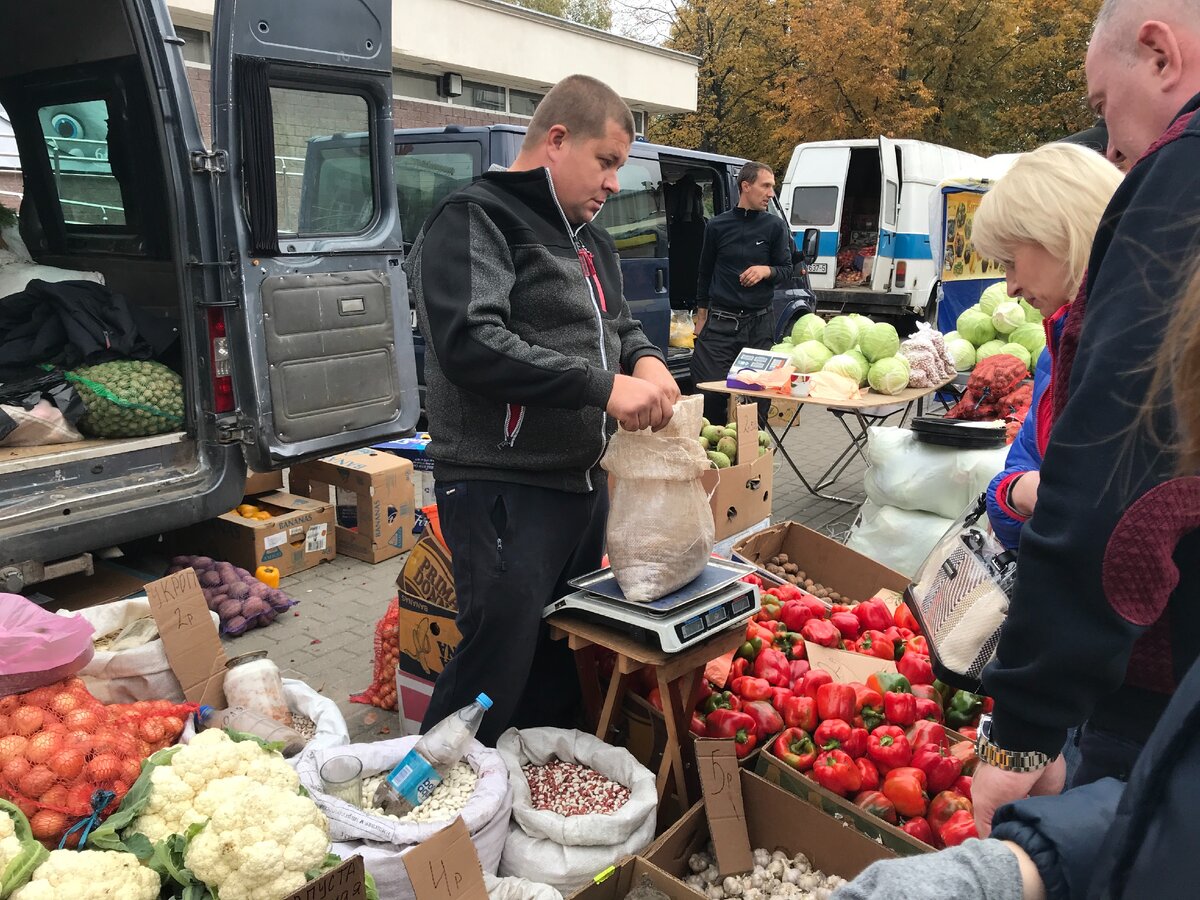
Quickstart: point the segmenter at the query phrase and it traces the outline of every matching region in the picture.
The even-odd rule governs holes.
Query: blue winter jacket
[[[1027,519],[1009,506],[1007,502],[1008,491],[1020,474],[1040,470],[1043,452],[1052,422],[1052,402],[1050,389],[1054,357],[1070,304],[1064,306],[1045,323],[1047,336],[1047,352],[1041,354],[1035,370],[1032,402],[1027,415],[1008,453],[1005,469],[992,480],[987,491],[987,506],[989,518],[996,537],[1007,549],[1017,550],[1021,529]]]

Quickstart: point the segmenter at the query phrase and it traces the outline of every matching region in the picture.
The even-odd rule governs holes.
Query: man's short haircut
[[[586,75],[574,74],[559,81],[539,103],[528,127],[524,142],[526,147],[541,141],[554,124],[565,126],[572,135],[586,139],[605,137],[608,123],[612,122],[624,130],[631,140],[636,136],[634,118],[628,106],[614,90],[602,81]]]
[[[1114,50],[1131,51],[1134,45],[1138,27],[1142,22],[1153,19],[1161,19],[1169,23],[1186,24],[1200,29],[1200,5],[1193,0],[1104,0],[1097,14],[1092,35],[1093,42],[1099,38]]]
[[[749,184],[753,185],[758,179],[761,172],[765,171],[774,175],[773,169],[768,165],[763,163],[751,161],[744,164],[739,172],[737,179],[737,184],[740,192],[742,184]]]
[[[1121,173],[1099,153],[1074,144],[1053,143],[1021,155],[1008,171],[983,198],[975,215],[972,238],[977,250],[985,257],[1010,265],[1019,244],[1037,244],[1062,261],[1067,272],[1063,291],[1073,299],[1084,277],[1093,241],[1107,206],[1122,179]]]

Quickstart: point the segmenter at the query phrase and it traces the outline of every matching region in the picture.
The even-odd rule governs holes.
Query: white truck
[[[860,139],[801,143],[795,147],[780,189],[780,200],[798,246],[807,228],[820,230],[817,260],[806,268],[821,313],[856,312],[909,325],[918,320],[932,320],[939,267],[932,258],[929,236],[930,198],[940,182],[980,164],[983,158],[947,147],[914,140]]]

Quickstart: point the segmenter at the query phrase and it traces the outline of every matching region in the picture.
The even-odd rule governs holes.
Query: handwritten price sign
[[[357,855],[349,858],[340,865],[307,884],[301,889],[288,895],[284,900],[364,900],[367,896],[365,882],[365,870],[362,857]]]
[[[748,871],[754,865],[745,818],[740,773],[732,740],[699,740],[694,743],[710,833],[716,853],[720,874],[729,874]]]

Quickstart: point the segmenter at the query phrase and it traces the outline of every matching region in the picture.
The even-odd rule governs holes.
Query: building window
[[[643,135],[645,134],[646,126],[646,114],[644,111],[634,110],[632,112],[634,120],[635,130],[636,134]]]
[[[177,36],[185,41],[182,49],[183,57],[186,62],[209,65],[211,60],[211,37],[209,33],[196,29],[177,27],[176,32]]]
[[[509,112],[517,115],[532,116],[544,95],[509,88]]]
[[[395,94],[409,98],[434,102],[444,102],[444,98],[440,97],[438,93],[438,80],[437,76],[425,73],[397,69],[393,71],[393,89]]]
[[[461,95],[448,99],[452,104],[502,112],[506,110],[505,88],[499,86],[464,80]]]

